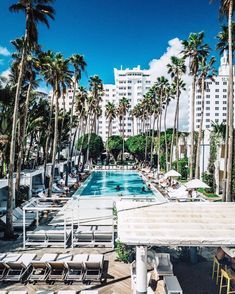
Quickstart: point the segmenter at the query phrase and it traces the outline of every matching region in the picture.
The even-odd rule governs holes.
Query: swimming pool
[[[152,197],[157,195],[151,190],[149,190],[145,182],[141,177],[138,172],[134,171],[94,171],[89,177],[85,183],[84,186],[77,190],[76,195],[85,196],[95,196],[93,197],[100,196],[135,196]],[[116,187],[119,185],[121,189],[117,191]],[[143,186],[144,188],[145,191],[142,190]],[[160,194],[162,198],[164,197]]]

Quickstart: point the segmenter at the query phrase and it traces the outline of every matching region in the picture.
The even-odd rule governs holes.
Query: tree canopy
[[[77,143],[77,148],[79,151],[81,147],[81,152],[85,157],[87,154],[88,150],[88,146],[89,146],[89,159],[95,160],[99,159],[98,158],[102,153],[104,149],[104,145],[101,137],[94,133],[89,134],[86,134],[79,138],[78,142]],[[90,134],[90,140],[89,144],[88,143],[89,137]]]

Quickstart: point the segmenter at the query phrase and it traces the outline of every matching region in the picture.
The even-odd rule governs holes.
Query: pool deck
[[[4,283],[0,283],[0,290],[23,290],[27,289],[29,294],[33,294],[38,290],[49,290],[53,291],[64,290],[73,290],[80,291],[86,289],[97,289],[100,294],[127,294],[131,293],[130,264],[127,264],[117,261],[115,252],[111,249],[107,248],[76,248],[72,249],[70,248],[66,249],[50,248],[41,248],[37,249],[27,249],[27,252],[35,252],[39,258],[41,256],[45,253],[70,253],[74,254],[85,253],[100,253],[104,254],[106,262],[105,264],[107,269],[107,282],[102,285],[97,283],[93,283],[89,285],[85,285],[81,283],[75,283],[71,285],[63,285],[65,283],[57,282],[53,285],[49,285],[43,282],[35,285],[31,284],[23,285],[19,283],[8,284]],[[174,272],[177,277],[184,292],[184,294],[213,294],[218,293],[218,289],[215,284],[215,281],[212,281],[211,277],[212,263],[212,258],[213,250],[205,248],[200,255],[200,259],[198,264],[194,265],[191,264],[178,258],[173,258],[173,262]],[[1,252],[16,252],[22,253],[26,252],[21,249],[22,242],[18,241],[13,242],[0,241]],[[162,281],[159,281],[157,290],[153,293],[165,294]]]

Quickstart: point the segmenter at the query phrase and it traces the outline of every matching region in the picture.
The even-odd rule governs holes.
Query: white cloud
[[[9,78],[10,72],[10,68],[7,69],[0,74],[1,76],[7,79]]]
[[[155,82],[157,77],[164,76],[170,80],[170,76],[167,72],[167,65],[170,61],[171,56],[180,56],[180,52],[183,50],[182,44],[180,39],[174,38],[168,42],[168,46],[166,51],[159,59],[155,59],[151,60],[149,64],[151,75]],[[189,112],[188,105],[188,89],[191,84],[191,76],[186,75],[182,78],[186,84],[186,91],[181,94],[180,101],[180,106],[179,129],[182,131],[188,131],[188,110]],[[175,100],[172,100],[168,106],[167,123],[167,128],[173,127],[174,122],[175,106]]]
[[[0,46],[0,55],[5,56],[10,56],[11,54],[7,48],[5,47]]]

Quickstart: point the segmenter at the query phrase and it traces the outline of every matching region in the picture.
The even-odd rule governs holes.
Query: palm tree
[[[112,137],[112,123],[113,121],[116,117],[116,109],[115,104],[109,101],[106,105],[105,108],[105,114],[106,118],[108,121],[108,139],[111,135]]]
[[[73,153],[73,148],[74,144],[72,144],[72,129],[74,113],[74,105],[76,93],[77,93],[78,83],[82,76],[82,72],[84,72],[87,65],[86,63],[83,55],[75,54],[70,57],[70,61],[73,66],[74,70],[73,75],[73,92],[71,109],[70,124],[70,130],[69,149],[68,168],[66,174],[66,186],[67,184],[68,178],[68,174],[71,170],[71,164]],[[75,137],[76,133],[76,131],[74,135]]]
[[[170,160],[170,169],[172,165],[173,155],[173,149],[175,137],[175,132],[176,134],[176,148],[178,148],[178,141],[179,121],[179,112],[180,92],[181,94],[180,87],[180,83],[181,85],[181,89],[185,86],[181,83],[183,83],[181,79],[183,74],[185,74],[186,70],[185,62],[184,58],[177,57],[172,55],[171,59],[171,63],[167,64],[168,72],[170,75],[175,86],[176,103],[175,112],[174,123],[172,137],[171,145]],[[176,154],[177,170],[178,168],[178,150],[176,150]]]
[[[220,51],[220,55],[224,54],[224,52],[229,50],[228,33],[228,26],[222,26],[221,31],[217,35],[218,42],[216,48],[216,49]],[[226,131],[225,148],[224,163],[223,182],[223,199],[225,202],[226,198],[226,185],[227,179],[226,181],[227,175],[227,167],[228,147],[228,134],[229,130],[228,127],[229,125],[227,122],[226,127]],[[235,45],[235,23],[233,23],[232,26],[232,41],[233,51],[234,53]],[[226,121],[228,122],[229,120],[229,107],[227,107],[227,113],[226,117],[227,117]],[[228,82],[228,92],[226,93],[229,93],[229,88],[230,86]],[[227,106],[228,104],[228,100],[229,96],[227,96]]]
[[[58,101],[61,96],[63,88],[66,84],[68,85],[71,81],[72,72],[68,69],[69,63],[69,59],[64,59],[60,53],[47,52],[46,54],[43,53],[41,60],[42,61],[41,68],[41,72],[44,77],[46,82],[52,85],[53,91],[53,95],[55,98],[55,108],[54,131],[53,143],[52,158],[52,165],[50,178],[48,191],[48,195],[51,196],[51,193],[54,176],[55,163],[57,151],[58,131],[58,118],[59,112],[58,105]]]
[[[157,167],[158,165],[158,170],[160,170],[160,148],[161,130],[162,113],[163,107],[163,102],[166,96],[167,96],[167,92],[169,87],[169,81],[163,76],[157,78],[156,86],[155,91],[156,91],[156,95],[158,98],[158,160]]]
[[[17,84],[15,98],[15,102],[13,116],[12,128],[11,141],[10,151],[9,174],[8,182],[9,188],[9,194],[7,204],[6,226],[8,228],[5,232],[5,238],[13,238],[14,232],[12,223],[12,219],[13,187],[13,178],[14,166],[15,154],[16,136],[16,132],[18,116],[18,108],[20,95],[24,72],[25,71],[26,53],[35,44],[37,44],[38,38],[37,23],[40,22],[44,24],[49,27],[48,17],[54,20],[54,9],[49,5],[53,0],[19,0],[17,3],[10,6],[10,11],[15,12],[19,12],[21,11],[25,13],[26,22],[24,38],[24,46],[23,46],[21,58],[19,66],[19,71]]]
[[[120,126],[120,132],[121,130],[121,124],[122,126],[122,137],[123,141],[122,158],[122,163],[124,158],[125,144],[125,134],[124,119],[130,107],[130,104],[128,99],[124,97],[123,98],[119,100],[119,102],[117,110],[117,114],[119,118]]]
[[[202,98],[201,107],[201,117],[199,129],[198,133],[197,148],[196,155],[195,174],[195,178],[199,178],[200,176],[200,157],[202,134],[203,123],[204,115],[205,95],[205,90],[207,86],[207,80],[211,79],[213,82],[216,71],[214,68],[215,59],[213,56],[207,63],[206,58],[203,58],[201,62],[200,60],[199,66],[198,77],[198,84],[201,94]]]
[[[195,119],[195,94],[197,74],[198,74],[199,63],[202,59],[202,58],[207,56],[208,54],[208,49],[209,49],[208,45],[203,43],[204,41],[204,32],[201,32],[197,33],[190,33],[188,40],[186,40],[182,41],[183,49],[182,51],[184,58],[189,58],[189,73],[193,78],[192,83],[192,87],[191,110],[192,116],[191,127],[191,145],[189,165],[190,173],[190,179],[193,179],[194,154],[194,141]]]
[[[86,162],[88,163],[89,159],[89,146],[91,138],[92,130],[95,134],[97,131],[97,125],[98,117],[100,114],[99,105],[100,107],[100,102],[102,101],[103,91],[103,86],[102,81],[99,77],[99,76],[96,75],[89,78],[89,85],[90,95],[87,100],[87,111],[88,119],[87,117],[88,124],[87,122],[88,137]]]
[[[235,6],[235,2],[232,0],[220,0],[220,14],[222,17],[226,16],[228,21],[227,28],[222,27],[222,32],[216,37],[220,40],[216,48],[220,50],[226,49],[229,53],[229,74],[228,89],[227,102],[226,135],[225,156],[224,186],[223,193],[223,198],[227,201],[232,201],[232,178],[233,146],[233,115],[234,117],[233,108],[233,62],[234,40],[234,33],[233,14]]]

